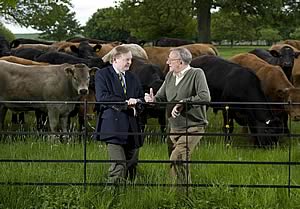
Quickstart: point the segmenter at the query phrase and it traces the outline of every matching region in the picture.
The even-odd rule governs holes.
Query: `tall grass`
[[[109,165],[105,163],[87,163],[87,174],[86,178],[88,185],[85,191],[83,186],[75,186],[71,183],[84,183],[84,163],[62,163],[54,162],[48,163],[24,162],[20,163],[0,162],[0,182],[6,182],[59,183],[66,182],[70,184],[66,186],[38,186],[34,185],[28,186],[4,185],[0,186],[0,208],[146,208],[297,208],[300,204],[300,189],[291,189],[291,194],[287,188],[260,188],[232,187],[228,185],[288,185],[289,175],[291,180],[291,185],[299,185],[299,166],[291,166],[290,171],[288,165],[250,164],[222,164],[218,163],[212,164],[207,163],[191,164],[192,181],[201,187],[190,188],[187,197],[184,188],[180,193],[172,187],[148,186],[142,186],[138,184],[165,184],[170,183],[169,172],[169,163],[139,163],[138,174],[135,184],[113,190],[113,187],[92,185],[96,183],[105,182]],[[289,148],[287,139],[282,139],[282,145],[271,149],[260,149],[252,147],[253,143],[244,137],[233,137],[232,145],[225,145],[222,136],[205,136],[191,157],[193,161],[216,161],[287,162],[289,158]],[[84,147],[82,142],[76,139],[69,144],[54,143],[40,137],[21,137],[9,142],[9,138],[0,142],[0,159],[55,160],[82,160]],[[145,144],[140,150],[140,160],[168,160],[166,144],[161,142],[158,137],[148,137]],[[86,159],[91,160],[108,160],[107,153],[105,145],[99,142],[88,141]],[[220,115],[214,115],[209,111],[210,123],[205,133],[222,132]],[[292,143],[291,155],[292,161],[299,162],[300,156],[298,140],[294,139]],[[152,121],[151,129],[156,132],[159,127],[154,128],[155,121]],[[235,132],[239,132],[240,128],[236,126]],[[298,130],[296,125],[292,131]],[[203,185],[210,185],[204,188]]]

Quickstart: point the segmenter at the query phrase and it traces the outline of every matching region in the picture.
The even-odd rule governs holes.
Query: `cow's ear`
[[[93,48],[95,52],[99,52],[101,50],[102,46],[103,45],[97,44],[93,47]]]
[[[80,52],[79,51],[78,47],[77,47],[73,45],[71,45],[70,48],[72,52],[76,53]]]
[[[69,75],[73,76],[74,74],[74,69],[71,67],[68,67],[64,68],[64,69],[67,74],[68,75]]]
[[[89,74],[91,75],[95,75],[97,70],[101,70],[97,67],[92,67],[91,69],[90,67]]]
[[[279,89],[276,91],[277,95],[279,98],[283,98],[285,101],[288,96],[288,94],[289,88],[285,88],[283,89]]]
[[[295,52],[294,55],[295,59],[296,57],[297,59],[300,54],[300,52]]]
[[[275,57],[279,57],[281,55],[275,50],[271,50],[269,51],[272,56]]]

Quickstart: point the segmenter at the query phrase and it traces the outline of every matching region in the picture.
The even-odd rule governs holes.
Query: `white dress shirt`
[[[177,74],[173,73],[173,74],[176,78],[175,85],[176,87],[178,84],[183,78],[185,74],[191,67],[188,65],[187,67],[178,73]]]

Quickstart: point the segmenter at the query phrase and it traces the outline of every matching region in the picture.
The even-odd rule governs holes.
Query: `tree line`
[[[186,39],[204,43],[208,43],[212,41],[219,42],[223,40],[236,41],[242,41],[265,40],[271,43],[283,39],[300,39],[300,2],[293,0],[190,0],[116,0],[114,7],[99,9],[90,17],[86,25],[81,26],[75,17],[75,12],[72,11],[72,7],[71,0],[32,0],[29,2],[25,0],[12,0],[6,1],[0,0],[0,15],[7,21],[13,23],[17,23],[22,26],[31,27],[42,32],[39,36],[44,39],[59,40],[63,40],[81,34],[87,37],[105,40],[125,40],[131,36],[145,40],[153,40],[163,37],[172,37]]]

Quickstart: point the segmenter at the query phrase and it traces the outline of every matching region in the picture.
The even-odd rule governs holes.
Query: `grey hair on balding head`
[[[180,57],[181,57],[182,61],[186,64],[190,64],[192,60],[192,55],[190,51],[186,48],[182,47],[177,47],[175,48],[171,48],[170,51],[173,52],[177,52]]]

